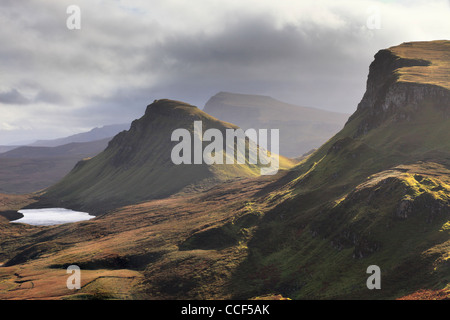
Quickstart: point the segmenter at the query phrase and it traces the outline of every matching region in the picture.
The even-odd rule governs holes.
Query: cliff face
[[[426,49],[422,56],[429,59],[416,58],[412,55],[405,54],[404,47],[413,47],[417,44],[406,43],[399,46],[381,50],[375,55],[375,59],[370,66],[366,91],[356,111],[349,119],[348,123],[359,118],[359,124],[354,137],[358,137],[366,134],[372,129],[389,120],[394,122],[409,121],[414,118],[415,113],[424,105],[434,107],[445,117],[450,117],[450,91],[444,84],[450,81],[450,75],[436,72],[439,76],[434,79],[436,65],[440,66],[447,56],[437,58],[433,55],[427,54]],[[445,52],[450,50],[450,41],[444,41],[436,44]],[[418,70],[426,75],[418,76]]]
[[[313,297],[328,298],[350,297],[359,299],[392,298],[423,288],[449,288],[447,279],[436,286],[439,280],[450,275],[449,263],[450,163],[450,41],[434,41],[426,43],[409,43],[379,51],[370,67],[367,83],[367,90],[357,108],[343,129],[285,177],[286,187],[272,192],[272,198],[285,199],[263,218],[271,223],[261,224],[248,247],[254,259],[245,266],[252,270],[273,266],[266,262],[271,261],[284,274],[275,285],[259,290],[269,292],[281,292],[287,296],[300,299]],[[380,267],[382,271],[383,290],[368,292],[361,271],[372,263]],[[250,287],[259,285],[257,281],[239,279]],[[283,248],[284,259],[278,248]]]

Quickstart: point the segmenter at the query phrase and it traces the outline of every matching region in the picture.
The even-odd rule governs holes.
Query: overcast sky
[[[70,135],[102,125],[129,122],[142,116],[146,106],[155,99],[166,98],[181,100],[202,107],[211,96],[221,91],[268,95],[279,100],[300,105],[350,113],[354,111],[364,92],[369,65],[378,50],[410,41],[448,39],[450,34],[450,0],[431,1],[313,0],[150,0],[145,1],[95,0],[0,0],[0,144]],[[67,24],[69,4],[80,7],[80,29],[69,30]]]

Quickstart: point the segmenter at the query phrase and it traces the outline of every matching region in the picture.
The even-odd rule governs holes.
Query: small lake
[[[62,208],[48,208],[46,209],[24,209],[17,211],[23,215],[23,217],[17,220],[11,221],[11,223],[21,223],[39,226],[45,226],[62,224],[75,222],[89,220],[96,217],[84,212],[80,212]]]

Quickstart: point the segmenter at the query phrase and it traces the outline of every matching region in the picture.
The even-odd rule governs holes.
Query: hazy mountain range
[[[220,92],[209,99],[203,110],[209,114],[228,122],[233,123],[246,130],[250,128],[261,129],[280,129],[280,154],[290,157],[298,157],[311,150],[319,147],[343,127],[349,116],[348,114],[338,113],[312,108],[303,107],[282,102],[267,96],[252,95]]]
[[[220,119],[234,124],[238,123],[242,129],[280,129],[280,155],[297,158],[313,148],[317,148],[341,128],[347,119],[348,115],[315,109],[296,106],[281,102],[272,98],[263,96],[226,93],[218,93],[208,101],[203,110]],[[117,134],[130,128],[130,124],[116,124],[101,127],[67,137],[50,140],[39,140],[25,146],[0,146],[0,193],[24,193],[37,191],[48,187],[62,179],[74,166],[80,160],[95,156],[106,148],[109,141]]]
[[[25,193],[34,192],[50,186],[62,178],[74,167],[76,163],[82,159],[94,156],[105,149],[110,139],[119,132],[129,128],[129,125],[111,125],[92,129],[91,131],[53,140],[42,140],[26,146],[10,146],[0,147],[0,193]]]
[[[28,146],[45,147],[52,147],[64,145],[71,143],[92,142],[92,141],[101,140],[112,137],[122,131],[129,129],[130,125],[129,123],[125,124],[106,125],[102,127],[93,129],[87,132],[77,134],[62,138],[50,140],[39,140],[35,142],[28,145]]]

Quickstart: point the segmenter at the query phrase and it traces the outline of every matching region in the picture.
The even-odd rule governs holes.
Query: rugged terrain
[[[447,290],[449,272],[447,260],[449,207],[450,123],[450,95],[448,89],[440,84],[449,82],[450,41],[407,43],[378,52],[370,67],[366,92],[357,110],[343,129],[284,178],[285,187],[272,194],[287,199],[265,215],[266,221],[248,244],[252,257],[241,268],[272,268],[271,274],[278,274],[272,285],[263,289],[258,282],[242,278],[251,293],[272,290],[296,298],[377,298],[396,298],[420,289]],[[369,291],[365,286],[366,268],[373,264],[380,266],[383,276],[382,291]],[[422,71],[417,76],[417,67]]]
[[[276,176],[247,177],[218,184],[211,188],[189,193],[174,193],[169,197],[114,207],[91,221],[48,227],[34,227],[0,221],[1,237],[0,299],[109,299],[224,299],[233,298],[246,299],[273,294],[294,299],[443,299],[449,297],[450,270],[448,262],[450,255],[450,96],[449,87],[450,41],[406,43],[379,51],[370,67],[365,95],[343,129],[294,168],[280,171]],[[91,191],[64,190],[65,185],[70,185],[81,164],[57,188],[46,191],[61,196],[76,194],[91,201],[102,200],[102,193],[89,198]],[[71,291],[66,288],[66,267],[73,263],[82,268],[82,290]],[[367,269],[372,264],[381,268],[381,290],[370,290],[366,287]],[[131,136],[138,137],[140,124],[150,124],[139,119],[129,131],[116,137],[108,147],[118,156],[117,147]],[[43,199],[41,195],[25,198],[5,198],[3,208],[10,210]],[[172,110],[174,118],[182,112],[199,112],[189,106],[177,104],[182,110]],[[118,157],[119,165],[131,164],[133,159]],[[124,179],[121,185],[126,191],[129,187]]]

